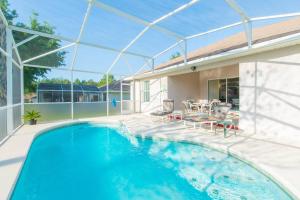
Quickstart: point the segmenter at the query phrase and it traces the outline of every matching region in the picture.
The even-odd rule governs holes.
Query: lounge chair
[[[167,99],[163,100],[163,110],[161,111],[157,111],[150,113],[150,114],[154,116],[158,116],[162,117],[162,119],[166,116],[170,114],[174,111],[174,100],[170,99]]]

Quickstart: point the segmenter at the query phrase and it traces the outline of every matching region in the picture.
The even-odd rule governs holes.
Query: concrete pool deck
[[[8,199],[17,179],[19,173],[26,158],[27,153],[33,140],[39,133],[52,128],[74,123],[87,121],[114,124],[119,124],[120,120],[127,128],[131,134],[138,135],[145,137],[150,137],[175,141],[184,141],[207,146],[234,155],[243,160],[253,165],[271,177],[292,195],[296,199],[300,199],[300,146],[283,144],[278,141],[270,141],[253,137],[253,136],[240,133],[224,138],[221,130],[216,135],[204,129],[195,129],[184,126],[182,122],[175,121],[173,122],[163,122],[156,118],[141,114],[134,114],[132,115],[103,117],[72,121],[68,121],[40,124],[33,126],[24,125],[4,143],[0,147],[0,199]]]

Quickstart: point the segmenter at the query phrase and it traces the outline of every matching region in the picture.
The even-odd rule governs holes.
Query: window
[[[143,102],[149,102],[150,100],[150,82],[148,81],[144,81],[143,88]]]
[[[233,109],[238,110],[239,108],[239,78],[224,78],[226,79],[209,80],[208,83],[208,100],[217,99],[218,99],[222,102],[231,103]]]

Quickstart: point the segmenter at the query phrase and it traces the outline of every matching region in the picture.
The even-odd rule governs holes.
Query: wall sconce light
[[[197,68],[196,66],[192,66],[191,68],[192,72],[195,72]]]

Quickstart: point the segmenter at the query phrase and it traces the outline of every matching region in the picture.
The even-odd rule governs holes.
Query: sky
[[[8,0],[12,9],[15,9],[20,16],[15,20],[28,23],[29,19],[33,12],[39,13],[39,21],[44,21],[55,27],[56,34],[75,39],[78,37],[80,28],[87,6],[87,0]],[[233,11],[223,0],[203,0],[187,9],[157,24],[159,26],[183,36],[188,36],[240,21],[239,15]],[[83,41],[109,47],[115,48],[120,50],[127,46],[145,27],[145,26],[105,11],[99,8],[93,7],[81,39]],[[179,7],[189,1],[187,0],[100,0],[104,3],[142,19],[151,22]],[[235,0],[249,17],[254,17],[281,14],[300,11],[300,0]],[[99,71],[105,73],[119,53],[80,45],[78,52],[78,56],[75,64],[75,68],[83,70]],[[129,51],[149,56],[152,56],[162,51],[177,41],[175,37],[166,34],[153,29],[151,29],[130,48]],[[125,54],[120,60],[113,69],[112,73],[125,75],[132,74],[138,70],[146,61],[142,58]],[[191,51],[214,42],[232,34],[243,31],[243,26],[214,33],[208,36],[201,37],[188,41],[188,51]],[[168,60],[175,52],[183,50],[178,47],[158,58],[155,62],[157,64]],[[68,52],[65,63],[69,68],[74,52],[73,47],[65,50],[69,51]],[[49,73],[49,77],[62,76],[70,77],[64,72],[53,72]],[[85,79],[90,78],[95,79],[99,76],[94,77],[89,74],[78,74],[78,78]],[[274,23],[274,21],[253,24],[254,27],[260,26],[270,23]],[[69,43],[63,42],[62,46]]]

